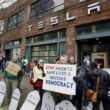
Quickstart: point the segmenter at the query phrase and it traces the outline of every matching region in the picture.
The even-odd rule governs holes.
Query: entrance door
[[[11,50],[10,49],[6,49],[5,52],[5,56],[7,60],[11,58]]]
[[[98,65],[100,68],[107,68],[107,57],[106,52],[101,52],[99,53],[92,53],[92,61],[95,61]]]

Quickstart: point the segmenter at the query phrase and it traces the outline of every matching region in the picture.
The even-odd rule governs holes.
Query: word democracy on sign
[[[58,81],[46,80],[46,84],[57,86],[68,88],[72,88],[74,84],[69,82],[64,82]]]

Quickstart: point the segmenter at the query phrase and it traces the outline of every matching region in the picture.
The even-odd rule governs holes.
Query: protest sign
[[[14,90],[12,96],[11,101],[9,107],[9,109],[7,110],[17,110],[18,105],[20,98],[20,90],[18,88]]]
[[[74,107],[70,101],[66,100],[63,101],[55,106],[55,110],[77,110],[76,107]]]
[[[17,76],[18,73],[20,69],[20,66],[15,63],[14,63],[10,61],[7,67],[6,66],[6,71],[10,73],[15,76]]]
[[[35,110],[36,107],[40,99],[39,92],[35,90],[31,92],[30,92],[27,97],[25,101],[20,110]]]
[[[55,103],[52,96],[49,92],[45,92],[47,93],[44,93],[42,103],[41,110],[54,110],[55,104]]]
[[[56,92],[70,95],[75,95],[76,93],[76,84],[73,79],[74,76],[76,76],[76,65],[71,65],[55,64],[45,64],[44,67],[44,72],[46,75],[43,80],[43,89]]]
[[[6,85],[4,81],[0,81],[0,108],[1,106],[2,105],[5,94],[6,90]]]

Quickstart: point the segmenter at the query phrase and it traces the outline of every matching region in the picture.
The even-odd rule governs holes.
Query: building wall
[[[44,16],[40,18],[33,21],[29,22],[30,9],[30,5],[32,2],[31,0],[27,1],[28,0],[20,0],[10,7],[8,9],[4,10],[4,13],[0,12],[1,17],[3,14],[3,19],[5,19],[5,29],[3,34],[1,35],[0,36],[1,37],[0,42],[2,45],[7,42],[10,41],[16,40],[18,39],[22,39],[21,47],[22,53],[21,55],[23,56],[25,55],[26,43],[26,39],[27,37],[39,34],[44,33],[55,30],[60,30],[58,29],[66,28],[67,40],[67,53],[70,57],[71,55],[75,56],[76,52],[75,50],[76,46],[75,35],[76,37],[75,26],[88,23],[94,22],[107,19],[110,19],[110,10],[109,3],[110,5],[110,0],[101,0],[99,1],[100,3],[101,10],[100,12],[94,11],[89,15],[87,13],[87,6],[90,4],[97,2],[96,0],[92,0],[90,1],[86,0],[85,2],[81,2],[81,3],[77,0],[65,0],[65,9],[62,10],[58,12],[53,13],[47,16]],[[19,10],[21,9],[24,9],[24,16],[23,25],[16,28],[10,31],[7,31],[7,21],[9,16],[10,16]],[[53,26],[50,25],[50,18],[56,16],[58,16],[59,20],[59,23]],[[39,21],[43,21],[42,20],[45,22],[45,27],[42,29],[37,29],[37,26],[36,26]],[[66,21],[66,13],[69,12],[69,16],[71,17],[74,16],[77,17],[73,20]],[[29,26],[32,25],[30,32],[28,27]],[[1,52],[3,53],[3,49],[0,50],[2,50]],[[3,46],[1,47],[3,48]]]

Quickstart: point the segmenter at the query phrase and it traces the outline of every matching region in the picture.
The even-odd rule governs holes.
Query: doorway
[[[5,53],[6,60],[9,60],[11,57],[11,49],[7,49],[6,48]]]
[[[107,68],[107,56],[106,52],[99,52],[97,53],[92,53],[92,61],[95,61],[98,65],[100,68]]]

